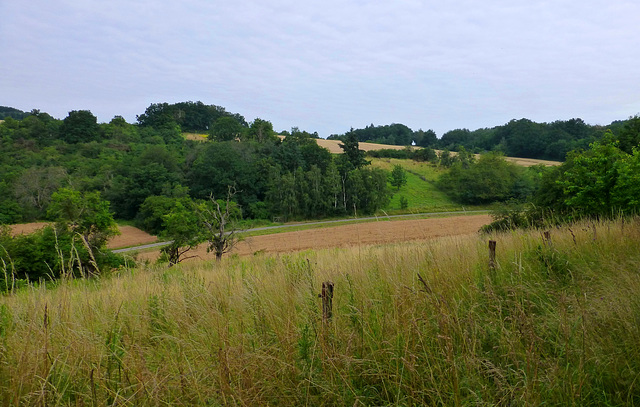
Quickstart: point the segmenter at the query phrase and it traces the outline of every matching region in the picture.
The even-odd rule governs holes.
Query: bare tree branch
[[[221,259],[223,254],[232,250],[239,241],[239,233],[243,231],[238,227],[236,220],[238,216],[238,207],[232,199],[237,192],[234,186],[229,186],[226,199],[225,201],[217,201],[212,193],[209,198],[209,205],[201,205],[199,211],[200,219],[206,230],[208,244],[207,251],[215,253],[217,261]]]

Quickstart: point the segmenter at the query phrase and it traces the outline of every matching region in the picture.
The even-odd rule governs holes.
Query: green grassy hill
[[[393,168],[393,166],[399,164],[407,171],[407,184],[398,190],[392,187],[393,195],[389,206],[385,211],[389,213],[408,212],[412,213],[457,210],[462,210],[461,206],[455,203],[435,186],[435,182],[444,170],[428,163],[422,163],[411,160],[392,159],[384,158],[369,158],[373,166],[385,169],[390,172]],[[405,197],[408,201],[408,206],[407,210],[401,211],[400,198]]]

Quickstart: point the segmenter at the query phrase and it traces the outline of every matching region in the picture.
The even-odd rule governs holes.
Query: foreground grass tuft
[[[540,405],[616,405],[640,403],[640,220],[573,225],[570,230],[552,230],[548,241],[538,232],[516,232],[491,236],[497,243],[496,268],[489,269],[486,237],[453,238],[427,242],[305,252],[273,257],[264,255],[167,268],[153,267],[131,270],[100,280],[77,280],[60,283],[56,288],[30,287],[0,300],[0,399],[3,405],[213,405]],[[325,322],[318,296],[323,280],[334,282],[333,317]]]

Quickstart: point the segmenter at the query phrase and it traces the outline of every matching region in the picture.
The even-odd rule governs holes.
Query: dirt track
[[[399,221],[384,221],[354,224],[252,237],[240,242],[233,252],[242,255],[249,255],[258,252],[276,253],[335,247],[344,247],[388,243],[415,240],[427,240],[447,236],[466,235],[476,233],[480,227],[490,222],[492,218],[488,215],[474,215],[443,218],[422,219]],[[202,245],[190,254],[197,255],[199,259],[213,259],[214,255],[206,253],[206,246]],[[144,259],[154,260],[159,256],[159,251],[153,251],[138,254],[138,259]]]

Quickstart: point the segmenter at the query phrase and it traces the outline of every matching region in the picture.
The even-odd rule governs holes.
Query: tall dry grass
[[[160,405],[501,405],[615,405],[640,403],[640,220],[605,223],[586,223],[551,232],[551,241],[544,242],[540,232],[517,232],[489,237],[452,238],[426,242],[304,252],[277,256],[257,256],[173,267],[143,267],[100,279],[63,281],[53,288],[31,287],[0,299],[0,399],[3,405],[155,406]],[[334,281],[333,319],[323,322],[319,293],[322,281]],[[497,240],[497,268],[489,269],[487,239]]]

